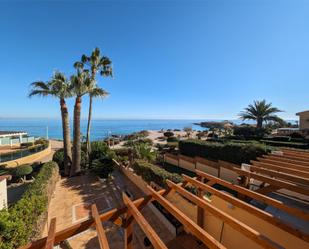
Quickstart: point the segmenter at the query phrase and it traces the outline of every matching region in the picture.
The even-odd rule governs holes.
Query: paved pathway
[[[63,142],[61,141],[54,140],[50,140],[51,148],[51,153],[48,155],[38,159],[35,161],[44,162],[42,163],[46,162],[51,161],[55,152],[60,149],[63,148]]]

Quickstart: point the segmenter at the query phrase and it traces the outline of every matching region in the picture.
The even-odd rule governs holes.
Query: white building
[[[11,146],[21,144],[21,143],[34,142],[34,137],[32,137],[28,136],[26,132],[10,131],[0,131],[0,146]]]

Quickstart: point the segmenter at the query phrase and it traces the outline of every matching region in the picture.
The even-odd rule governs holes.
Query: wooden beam
[[[284,223],[279,219],[275,217],[271,214],[253,206],[228,194],[218,190],[205,184],[185,175],[183,175],[184,179],[185,179],[190,183],[197,187],[217,196],[224,200],[225,200],[234,205],[248,212],[277,227],[301,239],[305,240],[309,242],[309,235],[306,234],[299,230]]]
[[[285,154],[295,156],[303,157],[304,158],[308,158],[309,160],[309,154],[305,152],[302,152],[293,150],[285,149],[281,149],[284,155]]]
[[[298,160],[286,158],[282,156],[278,155],[270,154],[266,155],[263,156],[263,157],[268,159],[275,160],[279,162],[286,162],[295,164],[303,166],[305,166],[309,167],[309,162],[306,162]]]
[[[309,172],[297,170],[296,169],[292,169],[275,165],[267,163],[260,162],[252,160],[249,162],[255,166],[257,166],[270,169],[275,170],[286,173],[298,176],[302,176],[303,177],[309,178]]]
[[[271,185],[266,185],[268,186],[263,185],[263,187],[260,187],[260,188],[256,190],[256,192],[261,194],[266,195],[270,193],[274,192],[281,189],[280,187]]]
[[[246,176],[250,178],[253,178],[260,181],[265,182],[271,185],[296,192],[305,195],[309,195],[309,188],[304,186],[300,186],[294,183],[292,183],[277,179],[275,179],[265,176],[251,172],[250,172],[236,168],[234,168],[234,171],[238,173],[240,175]]]
[[[266,237],[252,228],[238,220],[228,214],[213,206],[204,200],[200,198],[186,190],[178,186],[171,181],[167,180],[167,184],[180,194],[202,208],[211,213],[220,219],[224,222],[228,224],[233,228],[241,233],[264,248],[275,249],[281,248],[283,247]]]
[[[280,150],[284,151],[297,153],[309,155],[309,151],[307,150],[301,150],[293,149],[283,148]]]
[[[97,209],[96,204],[92,204],[91,208],[92,212],[92,218],[94,219],[95,223],[96,231],[97,229],[98,238],[100,246],[101,249],[110,249],[105,232],[104,227],[103,229],[102,223],[100,219],[99,214]]]
[[[172,189],[168,187],[167,188],[165,192],[162,196],[166,196],[170,193]],[[181,183],[177,183],[179,184],[183,187],[185,187],[187,183],[188,182],[184,181]]]
[[[226,248],[219,242],[215,239],[208,233],[202,228],[199,226],[192,220],[188,217],[171,203],[163,197],[157,193],[149,186],[148,187],[149,190],[152,194],[153,198],[157,201],[170,213],[186,227],[190,232],[207,246],[212,249],[218,249],[218,248],[222,249]]]
[[[257,160],[261,162],[268,163],[274,165],[276,165],[282,167],[286,167],[286,168],[299,170],[309,172],[309,166],[305,166],[295,163],[279,161],[280,160],[275,159],[260,157],[258,157]]]
[[[53,218],[51,221],[48,232],[48,234],[45,247],[43,248],[48,249],[53,249],[54,247],[55,236],[56,226],[56,218]]]
[[[284,154],[279,156],[281,156],[281,157],[290,159],[295,160],[306,162],[309,162],[309,159],[295,155]]]
[[[124,192],[123,194],[123,200],[126,206],[127,206],[130,213],[146,235],[151,242],[153,247],[156,249],[167,249],[166,245],[164,243],[157,234],[144,217],[139,211],[134,204],[130,199]]]
[[[217,183],[221,185],[244,195],[251,198],[277,208],[290,214],[305,220],[309,221],[309,213],[306,212],[296,208],[291,207],[280,201],[272,198],[255,192],[245,188],[239,186],[221,179],[213,176],[204,172],[197,170],[196,171],[197,175],[203,176],[205,178],[213,182]]]
[[[54,244],[56,245],[65,240],[90,228],[95,226],[94,219],[90,218],[86,220],[70,226],[67,228],[60,231],[56,232],[55,238],[55,242]],[[128,211],[127,206],[121,206],[123,207],[113,209],[104,213],[100,215],[100,220],[103,222],[108,220],[114,222],[119,220],[119,216],[122,215]],[[43,249],[46,243],[47,237],[43,237],[43,238],[27,244],[21,247],[18,248],[20,249]],[[148,195],[148,196],[141,198],[138,199],[132,202],[137,206],[144,202],[145,198],[153,197],[151,196],[153,195]],[[165,192],[164,188],[163,190],[157,191],[158,195],[163,195]]]
[[[250,169],[250,171],[260,173],[273,177],[286,180],[297,183],[298,184],[308,185],[309,187],[309,178],[302,177],[289,174],[272,170],[266,168],[266,169],[261,167],[251,166]]]

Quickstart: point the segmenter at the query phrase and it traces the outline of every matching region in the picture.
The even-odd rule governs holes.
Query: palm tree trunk
[[[74,112],[73,131],[73,160],[70,175],[71,176],[77,175],[81,170],[81,151],[80,132],[80,128],[81,108],[81,103],[82,99],[81,96],[77,96],[76,99],[74,107]]]
[[[262,128],[263,119],[259,118],[257,120],[257,128],[260,129]]]
[[[68,110],[66,104],[65,99],[60,99],[61,112],[62,120],[63,139],[64,157],[64,173],[67,177],[70,173],[70,169],[72,161],[72,154],[71,147],[70,134],[69,117]]]
[[[86,141],[86,145],[87,155],[89,158],[89,155],[91,152],[90,134],[91,125],[92,111],[92,97],[93,96],[89,95],[89,104],[88,119],[87,128]]]
[[[86,149],[88,160],[88,164],[89,162],[89,155],[91,152],[90,132],[91,127],[92,109],[92,101],[93,99],[91,95],[89,95],[89,102],[88,119],[87,127],[86,142]],[[97,71],[95,67],[92,67],[91,72],[91,77],[94,83],[95,83],[95,76]]]

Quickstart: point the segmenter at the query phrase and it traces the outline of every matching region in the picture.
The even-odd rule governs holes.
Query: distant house
[[[299,127],[301,134],[305,136],[307,138],[309,138],[309,110],[305,111],[301,112],[295,114],[298,116],[299,116]]]
[[[25,132],[11,131],[0,131],[0,146],[10,146],[17,145],[23,143],[30,142],[34,142],[34,137],[28,136],[29,135]]]

